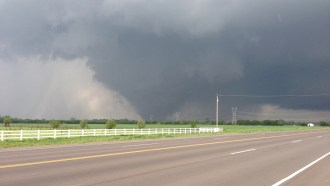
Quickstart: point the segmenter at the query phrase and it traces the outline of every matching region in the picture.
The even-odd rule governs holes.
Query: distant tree
[[[86,126],[87,128],[88,122],[87,120],[86,120],[81,120],[80,122],[80,126],[83,130]]]
[[[113,119],[109,120],[107,120],[106,125],[107,130],[108,129],[112,129],[116,127],[116,121]]]
[[[7,116],[7,117],[4,118],[3,121],[5,127],[9,127],[10,125],[11,122],[12,124],[12,119],[11,118]]]
[[[61,123],[59,120],[50,120],[49,123],[51,127],[51,128],[56,129],[60,127]]]
[[[329,126],[330,124],[325,121],[321,121],[319,122],[320,126]]]
[[[283,126],[287,123],[283,120],[278,120],[278,123],[277,123],[279,126]]]
[[[219,121],[218,125],[221,126],[221,125],[225,125],[227,123],[224,121]],[[230,123],[231,125],[231,122]],[[215,124],[215,123],[214,122],[214,124]]]
[[[190,124],[191,128],[196,128],[199,122],[196,120],[192,120]]]
[[[145,122],[146,121],[140,120],[138,122],[137,120],[137,125],[139,129],[145,128],[146,125]]]

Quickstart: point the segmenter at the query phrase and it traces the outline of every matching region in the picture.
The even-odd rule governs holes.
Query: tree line
[[[250,125],[259,126],[257,125],[264,126],[279,126],[290,125],[303,126],[307,126],[309,122],[294,121],[276,120],[238,120],[237,123],[237,125]],[[311,123],[317,124],[321,126],[330,126],[330,121],[320,121],[318,122],[313,122]]]
[[[4,117],[0,117],[0,123],[3,123],[5,127],[9,127],[11,123],[22,123],[29,124],[33,123],[30,121],[38,121],[32,124],[42,124],[48,123],[49,124],[51,128],[55,129],[59,128],[65,121],[65,124],[80,124],[81,129],[88,128],[88,126],[89,122],[94,122],[91,124],[105,124],[105,128],[108,129],[112,129],[116,127],[118,121],[121,122],[123,121],[121,120],[117,120],[111,119],[105,120],[105,119],[94,121],[96,120],[74,120],[75,122],[68,123],[67,120],[54,120],[56,119],[50,120],[44,120],[46,119],[38,120],[26,120],[22,119],[12,118],[9,116],[2,116]],[[145,128],[146,124],[145,121],[141,120],[134,122],[130,121],[129,124],[137,124],[138,128],[143,129],[141,128]],[[121,123],[124,124],[128,124],[126,123]],[[68,120],[71,121],[73,120]],[[26,121],[28,122],[23,122]]]
[[[0,123],[3,123],[4,118],[11,118],[11,123],[16,123],[25,124],[23,123],[30,124],[45,124],[50,122],[52,120],[44,119],[27,119],[15,118],[8,116],[0,116]],[[191,124],[191,123],[196,120],[183,120],[179,121],[161,120],[144,120],[146,125],[147,124],[169,124],[184,125]],[[113,119],[115,120],[117,124],[137,124],[139,120],[121,119]],[[87,122],[91,124],[106,124],[106,122],[110,119],[86,119]],[[68,120],[58,120],[62,123],[69,124],[80,124],[81,119],[72,118]],[[204,121],[198,121],[198,123],[203,124],[215,124],[215,121],[211,121],[207,119]]]
[[[0,116],[0,123],[3,123],[3,120],[6,118],[11,118],[11,123],[18,123],[35,124],[43,124],[48,123],[52,120],[44,119],[27,119],[15,118],[8,116]],[[115,120],[117,124],[136,124],[137,122],[137,120],[121,119]],[[72,119],[66,120],[58,120],[62,123],[69,124],[80,124],[81,119],[70,118]],[[109,120],[107,119],[90,119],[89,118],[88,123],[97,124],[104,124]]]
[[[90,124],[105,124],[105,128],[111,129],[116,127],[116,124],[134,124],[138,125],[138,128],[144,128],[148,124],[168,124],[185,125],[189,125],[193,128],[197,127],[197,125],[201,124],[205,124],[214,125],[217,123],[208,119],[208,118],[203,121],[194,120],[172,121],[150,120],[145,121],[143,120],[116,119],[100,119],[80,120],[73,118],[66,120],[58,120],[36,119],[29,119],[13,118],[9,116],[0,116],[0,123],[3,123],[7,128],[11,123],[30,124],[44,124],[49,123],[52,128],[57,128],[62,124],[80,124],[80,128],[86,128]],[[236,125],[267,126],[281,126],[288,125],[307,126],[308,122],[293,121],[277,120],[238,120]],[[330,126],[330,121],[321,121],[317,122],[312,122],[321,126]],[[219,121],[219,125],[230,125],[233,123],[224,121]]]

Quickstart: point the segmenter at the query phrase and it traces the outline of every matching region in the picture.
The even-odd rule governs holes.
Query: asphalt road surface
[[[236,135],[224,135],[205,137],[184,138],[121,142],[43,147],[12,149],[0,149],[0,186],[13,185],[63,185],[68,186],[91,185],[138,185],[149,186],[194,185],[237,186],[242,185],[246,186],[271,185],[330,185],[330,130],[308,131],[282,132]]]

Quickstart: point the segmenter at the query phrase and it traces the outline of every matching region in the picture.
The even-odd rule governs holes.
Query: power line
[[[281,97],[315,97],[326,96],[330,96],[330,94],[305,94],[301,95],[297,94],[278,95],[232,95],[226,94],[228,95],[220,95],[218,96],[225,97],[241,97],[258,98],[264,98]]]
[[[294,119],[290,118],[290,119],[281,118],[279,119],[270,119],[273,120],[285,120],[300,121],[298,120],[303,121],[307,121],[322,120],[330,120],[330,118],[307,118],[309,119],[305,118],[298,118]],[[250,116],[237,115],[235,115],[240,117],[243,118],[249,118],[253,119],[258,120],[262,119],[262,117],[258,117],[258,118]]]
[[[330,96],[330,93],[320,93],[318,94],[292,94],[272,95],[258,95],[238,94],[217,94],[217,104],[219,99],[218,97],[233,97],[252,98],[274,98],[293,97],[321,97]],[[237,108],[232,108],[232,122],[233,124],[237,122],[237,116],[241,117],[257,119],[258,118],[265,118],[262,116],[307,116],[312,114],[285,114],[267,113],[263,113],[243,112],[237,112]],[[298,119],[285,119],[288,120],[322,120],[326,119],[326,120],[330,119],[330,118],[313,118],[305,119],[302,118]],[[238,115],[241,114],[248,114],[261,115],[258,117],[254,116],[250,116]],[[217,114],[218,112],[218,104],[217,106]]]
[[[261,115],[281,115],[288,116],[303,115],[308,115],[306,114],[276,114],[264,113],[260,113],[246,112],[237,112],[239,113],[246,114]]]
[[[206,118],[210,118],[210,116],[191,116],[187,118],[194,118],[198,119],[201,118],[205,119]]]
[[[256,117],[248,116],[236,115],[237,116],[245,118],[247,118],[258,119]]]

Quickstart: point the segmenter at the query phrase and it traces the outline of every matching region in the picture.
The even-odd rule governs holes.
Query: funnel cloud
[[[237,0],[181,0],[177,1],[147,0],[94,0],[53,1],[37,0],[0,0],[0,63],[1,91],[1,100],[0,114],[8,114],[19,117],[57,117],[61,118],[76,117],[96,118],[101,117],[123,118],[166,119],[173,119],[176,112],[181,112],[181,119],[204,118],[215,118],[215,93],[226,94],[270,95],[330,93],[330,36],[330,2],[323,0],[293,0],[289,1]],[[231,107],[237,106],[239,110],[255,112],[270,112],[290,110],[295,114],[300,111],[313,113],[313,117],[328,113],[330,109],[330,96],[305,98],[298,97],[288,98],[244,98],[220,97],[220,118],[229,120],[231,116]],[[92,88],[94,93],[86,100],[78,100],[80,93],[78,89],[84,87]],[[90,107],[86,106],[94,97],[100,103]],[[15,93],[19,90],[17,86],[28,92],[24,95]],[[38,84],[37,90],[27,91],[34,88],[31,84]],[[54,99],[39,99],[51,95]],[[67,77],[75,74],[79,76],[72,79]],[[58,79],[61,72],[65,74],[62,79]],[[271,111],[265,108],[276,108]],[[63,92],[58,93],[55,89]]]

